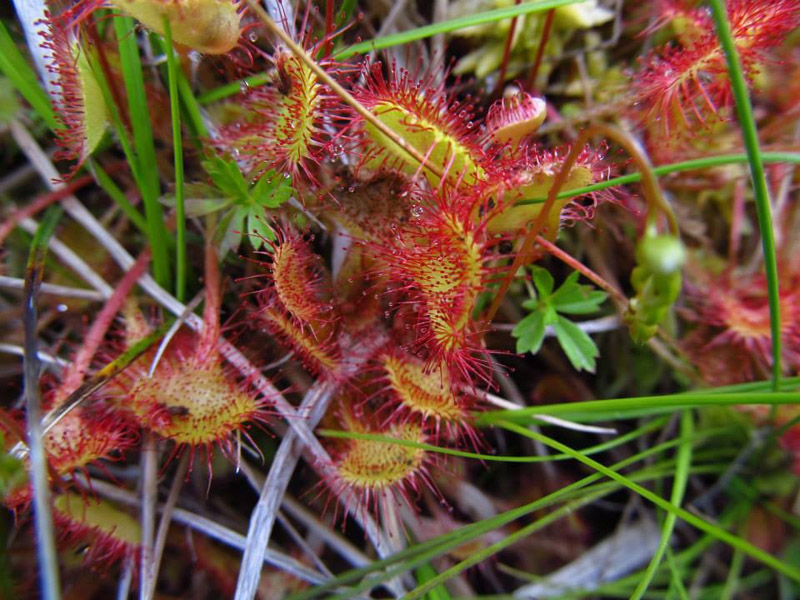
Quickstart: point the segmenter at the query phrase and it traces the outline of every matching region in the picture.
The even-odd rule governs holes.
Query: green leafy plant
[[[606,293],[595,289],[591,286],[578,283],[579,272],[572,272],[560,286],[554,290],[554,279],[550,272],[541,267],[533,266],[529,268],[535,289],[529,286],[530,299],[523,301],[522,306],[530,311],[513,329],[512,334],[517,340],[517,353],[538,353],[544,341],[548,325],[552,327],[559,343],[575,369],[594,372],[599,351],[592,338],[575,323],[563,315],[588,315],[596,313],[607,297]]]
[[[264,173],[255,183],[251,183],[245,178],[237,164],[232,160],[214,156],[204,161],[202,165],[214,185],[190,184],[187,190],[191,196],[186,199],[186,208],[188,216],[199,216],[218,213],[219,225],[220,255],[224,255],[228,250],[237,251],[245,234],[252,248],[260,250],[265,240],[274,241],[276,237],[269,222],[268,210],[280,208],[294,193],[291,177],[280,174],[273,170]]]

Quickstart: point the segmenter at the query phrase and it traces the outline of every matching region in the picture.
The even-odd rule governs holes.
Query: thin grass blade
[[[40,365],[37,348],[37,310],[38,290],[41,283],[48,243],[63,212],[59,206],[51,206],[47,211],[32,241],[26,271],[24,318],[25,341],[24,378],[28,445],[30,449],[30,466],[36,534],[37,552],[41,577],[41,589],[44,600],[55,600],[60,598],[59,574],[47,469],[47,459],[43,441],[44,434],[41,422],[41,402],[39,382]]]

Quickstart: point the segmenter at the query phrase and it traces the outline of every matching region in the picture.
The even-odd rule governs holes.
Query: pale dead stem
[[[333,470],[331,458],[306,424],[303,413],[298,414],[294,408],[269,380],[231,343],[221,336],[218,347],[220,354],[261,394],[273,403],[275,408],[287,421],[295,435],[305,446],[311,457],[310,464],[324,481]],[[127,251],[95,218],[74,195],[64,196],[61,202],[68,214],[85,228],[105,249],[122,270],[128,271],[135,261]],[[57,189],[60,175],[38,144],[21,124],[12,121],[12,133],[20,147],[51,189]],[[103,279],[62,243],[53,246],[51,239],[51,248],[61,257],[68,257],[71,263],[79,266],[75,270],[84,277],[87,282],[105,295],[110,296],[114,291]],[[148,294],[176,316],[182,315],[187,308],[158,284],[150,275],[145,274],[138,281],[139,286]],[[373,519],[361,511],[352,510],[352,516],[373,541],[379,554],[385,552],[389,545],[380,541],[379,529]],[[186,322],[190,328],[199,333],[203,331],[203,320],[194,313],[187,315]],[[358,506],[352,491],[343,501],[351,507]],[[37,226],[33,220],[27,218],[21,224],[24,228]]]
[[[585,425],[564,419],[542,414],[532,414],[531,417],[549,424],[571,430],[590,433],[603,434],[617,434],[617,430],[612,428]],[[495,406],[504,410],[519,410],[526,407],[524,407],[488,392],[473,393],[475,396]],[[470,391],[466,389],[464,391]]]
[[[353,566],[358,567],[369,565],[371,561],[368,557],[341,535],[324,523],[316,516],[285,493],[281,501],[281,506],[307,529],[309,533],[325,543]],[[239,466],[254,492],[260,493],[264,486],[266,478],[254,467],[246,459],[242,459]],[[280,524],[291,524],[285,516]],[[282,513],[278,512],[278,520]]]
[[[128,600],[129,596],[129,593],[133,577],[133,573],[135,568],[135,560],[133,556],[127,556],[124,561],[117,589],[117,600]]]
[[[610,315],[586,321],[575,322],[575,325],[584,332],[588,334],[601,333],[615,330],[621,327],[623,324],[620,318],[616,315]],[[492,330],[509,332],[513,331],[516,326],[514,323],[493,323],[491,326]],[[544,333],[545,337],[556,337],[555,329],[551,326],[547,326]]]
[[[329,527],[301,504],[285,494],[282,501],[282,507],[316,536],[327,544],[352,565],[358,567],[365,566],[371,563],[371,559],[362,552],[336,531]],[[256,491],[261,488],[261,484],[256,484]]]
[[[294,430],[288,430],[284,436],[278,449],[273,458],[269,473],[264,483],[257,503],[251,514],[245,549],[240,568],[235,595],[235,600],[250,599],[255,597],[260,577],[264,554],[268,545],[277,511],[300,456],[301,447],[296,444],[297,436]],[[313,428],[326,411],[336,389],[335,385],[328,383],[317,383],[306,394],[299,408],[300,413],[308,411],[308,425]]]
[[[100,301],[104,300],[104,296],[100,292],[93,290],[46,283],[42,283],[39,292],[45,294],[59,296],[66,298],[73,298],[94,301]],[[0,276],[0,288],[22,290],[24,287],[24,279],[5,276]]]
[[[49,248],[54,254],[58,256],[62,263],[72,270],[87,283],[93,287],[104,299],[108,299],[113,293],[113,288],[95,271],[82,259],[60,240],[53,236],[49,242]],[[19,223],[20,228],[33,235],[38,228],[38,223],[32,219],[28,218],[23,220]]]
[[[53,514],[51,508],[51,493],[48,472],[48,464],[41,418],[40,367],[37,348],[38,310],[38,290],[44,266],[47,239],[52,233],[58,217],[54,219],[46,219],[41,230],[34,237],[27,261],[23,308],[24,352],[23,363],[23,379],[25,414],[25,432],[29,449],[28,469],[32,499],[36,543],[35,543],[42,596],[45,600],[57,600],[61,597]]]
[[[152,555],[153,557],[153,570],[149,583],[147,596],[151,598],[154,594],[164,548],[166,543],[167,535],[181,488],[188,470],[191,453],[184,452],[177,467],[167,499],[161,510],[161,517],[153,545]]]
[[[437,34],[431,38],[431,65],[430,70],[435,74],[437,83],[443,84],[447,70],[445,64],[445,34]],[[449,0],[435,0],[433,10],[433,22],[438,23],[447,20],[449,13]]]
[[[166,350],[171,340],[174,336],[184,324],[189,315],[197,308],[204,297],[204,292],[201,291],[187,304],[185,309],[178,317],[169,329],[164,336],[155,353],[148,372],[148,377],[152,378],[161,358]]]
[[[186,526],[241,552],[246,548],[246,540],[245,536],[203,516],[181,508],[174,508],[172,518],[175,522]],[[264,560],[265,563],[283,570],[290,574],[313,584],[320,584],[326,581],[326,577],[310,569],[293,558],[278,551],[267,549]],[[140,507],[140,498],[134,493],[102,480],[93,479],[84,483],[102,496],[113,501],[133,507]],[[157,511],[161,512],[164,506],[156,506]]]
[[[296,444],[297,434],[291,429],[284,436],[271,464],[270,470],[261,490],[258,502],[252,513],[247,538],[248,542],[239,574],[235,598],[239,600],[249,600],[255,596],[263,560],[263,551],[267,547],[276,516],[301,453],[302,448]],[[330,382],[317,382],[305,396],[297,413],[305,415],[308,427],[313,429],[323,417],[334,394],[338,388],[337,384]],[[365,531],[381,557],[385,557],[395,550],[394,546],[371,519],[364,518]],[[356,371],[369,354],[368,349],[360,348],[353,351],[342,375],[346,377]],[[364,511],[358,511],[358,502],[351,490],[347,489],[342,500],[354,516]],[[402,589],[395,583],[395,591],[401,593]],[[380,339],[374,345],[379,345]]]
[[[321,546],[318,539],[306,540],[282,512],[279,509],[276,515],[276,520],[280,525],[297,545],[314,564],[319,571],[332,579],[333,574],[320,557],[319,547]],[[314,548],[310,543],[316,542]]]
[[[156,568],[153,555],[153,549],[157,495],[158,447],[156,435],[146,430],[141,448],[142,496],[140,516],[141,530],[141,546],[140,577],[139,596],[141,600],[150,600],[150,588],[154,583],[154,575]]]
[[[39,360],[44,363],[55,365],[61,368],[65,368],[71,365],[69,361],[48,353],[42,350],[38,350],[37,353]],[[0,343],[0,352],[11,354],[22,357],[26,353],[23,347],[18,345],[5,343]],[[46,416],[44,420],[48,420]]]

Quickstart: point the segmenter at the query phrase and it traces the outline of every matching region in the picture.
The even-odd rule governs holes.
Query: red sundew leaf
[[[675,19],[695,19],[696,24],[679,34],[680,46],[668,46],[656,51],[647,58],[642,72],[636,76],[635,85],[639,98],[639,108],[642,119],[660,129],[665,139],[670,137],[670,132],[690,131],[694,123],[704,124],[708,114],[717,114],[721,108],[731,106],[732,97],[727,76],[727,63],[712,26],[699,26],[708,19],[704,12],[675,10]],[[760,63],[767,61],[767,51],[783,42],[787,35],[800,25],[800,2],[796,0],[734,0],[728,3],[728,17],[745,74],[750,77],[754,76]]]
[[[272,84],[249,90],[234,107],[240,113],[238,118],[220,129],[213,142],[218,149],[230,154],[256,174],[272,169],[290,175],[296,185],[301,187],[316,182],[313,166],[323,161],[330,146],[342,143],[326,133],[323,123],[340,117],[341,105],[339,100],[300,59],[282,50],[274,58],[276,74]],[[346,72],[342,65],[330,60],[323,60],[320,65],[329,72],[340,74]]]
[[[103,137],[108,117],[108,111],[97,78],[87,58],[88,49],[82,45],[77,27],[70,25],[68,14],[57,17],[49,17],[47,21],[48,30],[42,45],[49,53],[51,62],[48,66],[54,77],[53,85],[54,107],[60,126],[56,131],[58,143],[61,149],[55,158],[75,162],[71,174],[75,173],[94,150]]]
[[[483,181],[485,173],[481,163],[486,159],[473,118],[471,107],[451,99],[441,84],[433,85],[433,75],[429,74],[419,77],[394,65],[388,66],[388,76],[383,73],[383,65],[376,63],[365,68],[365,84],[354,90],[354,97],[380,121],[445,174],[446,182],[473,186]],[[360,116],[352,116],[352,127],[362,130],[365,134],[361,164],[373,169],[385,168],[399,170],[413,176],[420,172],[435,188],[439,183],[440,177],[420,165],[375,127]]]

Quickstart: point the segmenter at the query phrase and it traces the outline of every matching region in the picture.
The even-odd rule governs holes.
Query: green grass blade
[[[196,137],[209,138],[209,132],[204,121],[200,108],[200,103],[193,93],[189,82],[180,70],[178,70],[178,85],[181,99],[187,119],[188,123],[191,127]],[[198,144],[198,148],[202,149],[202,145]]]
[[[163,21],[164,25],[165,49],[167,59],[168,83],[174,155],[177,248],[176,249],[176,280],[175,284],[176,298],[183,303],[186,293],[186,271],[187,259],[186,236],[186,224],[184,194],[184,168],[180,110],[180,99],[178,90],[179,68],[173,46],[171,30],[169,20],[165,17]]]
[[[164,223],[163,212],[159,201],[160,187],[153,135],[139,53],[134,22],[132,18],[125,16],[115,16],[113,21],[119,44],[121,66],[127,94],[130,118],[136,154],[135,159],[138,167],[140,191],[145,208],[145,216],[148,224],[149,242],[152,249],[154,276],[162,287],[170,288],[170,268],[168,252],[167,232]]]
[[[737,393],[750,392],[762,392],[771,390],[772,382],[769,380],[756,381],[704,389],[698,390],[694,390],[693,393],[700,394]],[[800,389],[800,376],[786,377],[781,379],[779,391],[792,391]]]
[[[100,369],[69,394],[57,408],[47,415],[43,422],[44,427],[47,432],[70,412],[118,375],[156,343],[161,340],[173,324],[172,322],[166,322],[153,332],[129,346],[125,351]]]
[[[743,539],[721,528],[706,521],[660,497],[656,494],[617,472],[553,439],[512,423],[501,421],[500,426],[524,436],[537,440],[560,452],[572,454],[574,458],[589,467],[621,484],[625,487],[686,522],[694,527],[712,535],[718,539],[779,573],[784,575],[795,581],[800,582],[800,568],[785,563]]]
[[[748,154],[726,154],[722,155],[701,158],[658,166],[653,168],[653,172],[660,176],[684,171],[697,170],[735,164],[748,164]],[[558,194],[557,198],[569,198],[641,181],[642,177],[641,173],[633,173],[613,178],[584,187],[571,189]],[[764,152],[761,157],[765,163],[781,163],[800,164],[800,153],[782,152]],[[545,203],[546,198],[531,198],[518,201],[515,205],[528,205]]]
[[[668,548],[677,519],[675,513],[668,513],[664,519],[661,530],[661,536],[658,547],[639,583],[631,596],[631,600],[639,600],[643,597],[654,577]],[[670,501],[674,506],[680,506],[683,500],[690,471],[692,459],[692,444],[685,440],[678,448],[676,460],[676,469]],[[681,415],[681,436],[687,439],[691,438],[693,431],[693,423],[691,410],[684,410]]]
[[[483,25],[527,14],[537,13],[579,2],[581,0],[540,0],[536,2],[528,2],[431,24],[408,31],[384,36],[351,45],[334,52],[333,58],[343,60],[356,55],[422,40],[437,35],[455,31],[478,25]],[[199,96],[198,101],[202,104],[213,102],[239,93],[243,88],[263,85],[269,81],[269,76],[264,72],[240,80],[223,85]]]
[[[727,577],[722,591],[720,595],[720,600],[731,600],[736,597],[742,583],[741,577],[744,560],[744,555],[740,550],[736,550],[733,555]]]
[[[47,461],[42,424],[42,415],[39,374],[40,369],[37,345],[38,313],[37,309],[38,291],[41,283],[48,243],[63,212],[59,205],[49,207],[31,243],[25,277],[24,334],[24,345],[25,349],[23,368],[24,392],[26,408],[27,438],[29,454],[37,553],[42,581],[40,586],[44,600],[55,600],[60,598],[59,574],[47,469]]]
[[[447,569],[416,588],[403,597],[407,600],[411,600],[421,597],[431,590],[470,567],[479,563],[509,546],[525,538],[590,503],[602,497],[604,493],[600,491],[577,500],[572,501],[525,526],[491,545],[474,553],[468,558]],[[336,596],[335,598],[344,600],[345,596]]]
[[[582,497],[571,501],[564,506],[557,509],[488,547],[473,554],[412,591],[405,597],[410,599],[418,597],[434,587],[443,583],[468,568],[476,565],[513,544],[521,540],[549,524],[576,511],[581,507],[592,502],[613,491],[620,488],[616,485],[606,488],[602,484]],[[641,471],[630,478],[642,481],[649,479],[645,470]]]
[[[425,563],[418,568],[416,573],[417,581],[424,584],[437,576],[437,572],[430,563]],[[428,594],[427,600],[452,600],[452,597],[444,586],[441,585],[430,590]]]
[[[788,405],[800,402],[800,392],[748,392],[713,394],[689,393],[655,396],[601,400],[537,406],[514,410],[491,411],[477,414],[475,423],[480,427],[505,421],[531,423],[536,421],[535,414],[557,416],[578,422],[623,419],[673,412],[680,409],[708,406],[755,405]]]
[[[49,96],[40,85],[35,72],[13,41],[4,24],[0,20],[0,70],[5,74],[20,93],[46,123],[51,130],[55,131],[59,126]]]
[[[674,588],[673,580],[676,576],[676,572],[681,568],[686,569],[706,552],[713,544],[717,543],[717,539],[709,534],[704,534],[695,541],[677,554],[673,554],[668,546],[667,553],[667,564],[659,567],[659,579],[663,570],[670,569],[670,583]],[[750,509],[750,504],[739,502],[724,510],[717,520],[718,526],[727,527],[742,520],[748,513]],[[604,595],[607,589],[619,587],[629,590],[624,597],[629,598],[632,588],[638,584],[641,574],[637,572],[620,579],[615,582],[601,585],[593,590],[594,595]],[[677,586],[683,588],[679,573]]]
[[[689,600],[689,595],[685,588],[680,572],[676,563],[674,555],[671,548],[667,547],[666,552],[667,565],[668,565],[670,572],[670,590],[674,589],[676,594],[680,600]]]
[[[483,25],[523,15],[544,12],[558,7],[576,3],[579,0],[541,0],[534,2],[528,2],[431,24],[408,31],[388,35],[351,45],[335,53],[334,58],[341,60],[360,54],[395,46],[402,45],[439,35],[479,25]]]
[[[244,90],[250,87],[257,87],[265,84],[270,81],[271,77],[268,73],[259,73],[240,80],[228,83],[220,86],[200,95],[197,99],[200,104],[208,104],[235,95]]]
[[[800,517],[789,512],[774,502],[760,499],[758,491],[735,475],[729,482],[728,490],[731,495],[738,495],[743,497],[754,503],[758,502],[764,509],[778,517],[796,530],[800,531]]]
[[[126,216],[143,234],[147,235],[148,231],[147,223],[145,219],[141,214],[130,202],[123,192],[99,164],[90,159],[88,162],[88,168],[97,183],[119,207]]]
[[[569,459],[569,455],[564,454],[543,456],[522,456],[483,454],[443,447],[427,443],[401,439],[394,437],[377,434],[322,429],[318,431],[318,436],[341,439],[351,439],[381,442],[419,449],[430,452],[463,458],[479,460],[489,462],[528,463],[548,462]],[[582,450],[586,454],[594,454],[626,442],[624,440],[617,443],[607,443]]]
[[[708,0],[715,23],[718,37],[726,56],[736,110],[749,163],[753,185],[759,228],[761,236],[769,299],[770,325],[772,341],[772,374],[773,388],[777,391],[782,373],[781,364],[781,335],[778,272],[770,200],[759,143],[757,130],[747,87],[740,60],[727,17],[724,0]]]
[[[374,561],[371,565],[346,572],[330,582],[292,596],[295,600],[301,600],[325,595],[329,591],[358,580],[373,572],[378,571],[397,563],[403,563],[399,568],[385,572],[380,576],[361,583],[354,589],[362,591],[426,562],[482,535],[538,510],[546,508],[558,502],[571,500],[596,491],[588,487],[602,479],[602,474],[594,473],[532,502],[508,511],[489,519],[463,526],[457,530],[411,547],[383,560]],[[656,445],[614,464],[610,469],[619,470],[663,452],[680,444],[682,438]],[[643,478],[650,476],[655,477],[659,476],[659,472],[654,465],[649,472],[642,471],[637,475]],[[620,488],[615,482],[597,484],[610,492]],[[674,462],[669,462],[665,467],[664,476],[672,473],[674,469]],[[707,432],[696,436],[698,440],[705,437]]]
[[[183,112],[183,120],[194,136],[193,142],[199,152],[204,152],[204,147],[199,138],[209,138],[209,132],[204,121],[199,102],[193,92],[190,84],[180,67],[179,61],[176,71],[177,82],[179,95]],[[166,47],[165,40],[157,36],[152,36],[151,41],[156,51],[160,51],[166,55]]]
[[[317,432],[319,436],[340,439],[356,439],[382,442],[420,449],[431,452],[453,456],[490,462],[527,463],[552,462],[571,459],[571,455],[563,454],[553,454],[545,456],[517,456],[476,453],[438,446],[422,442],[418,442],[377,434],[322,429]],[[669,417],[662,417],[650,421],[637,428],[603,443],[581,449],[583,455],[593,455],[622,445],[640,437],[645,434],[660,428],[666,423]],[[709,435],[721,434],[726,428],[722,428],[714,430],[709,429],[705,432]]]

